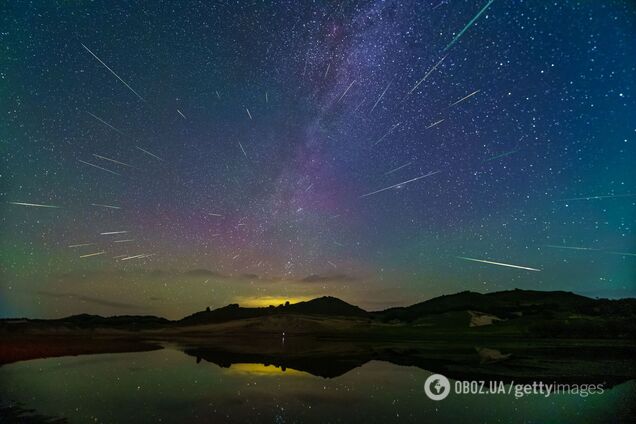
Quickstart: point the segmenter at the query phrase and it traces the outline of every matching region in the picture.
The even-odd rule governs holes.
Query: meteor
[[[382,99],[387,91],[391,84],[391,82],[389,82],[389,83],[381,94],[380,96],[370,111],[371,112],[372,112]]]
[[[129,256],[121,258],[120,261],[124,261],[134,259],[140,259],[155,255],[156,254],[138,254],[140,255]]]
[[[96,59],[107,69],[117,78],[132,92],[141,100],[145,102],[146,100],[142,97],[125,81],[118,75],[96,55],[87,47],[82,43],[79,43]]]
[[[454,106],[464,101],[473,96],[481,91],[481,89],[480,89],[471,93],[455,102],[448,106],[450,107]]]
[[[349,86],[346,89],[343,93],[339,98],[337,102],[340,102],[342,99],[347,93],[354,84],[355,82],[355,80],[353,80]]]
[[[176,109],[177,112],[182,118],[187,120],[186,116],[178,109]]]
[[[115,163],[121,165],[129,167],[133,167],[131,165],[121,162],[117,160],[102,156],[97,154],[93,154],[93,156],[97,158]]]
[[[162,159],[156,155],[138,146],[135,146],[137,149],[151,156],[160,161],[163,161],[163,159]]]
[[[431,124],[424,129],[429,129],[436,126],[445,120],[446,119],[442,119],[440,120],[439,120]]]
[[[505,157],[509,155],[513,154],[519,151],[519,149],[515,149],[517,150],[510,151],[497,155],[483,161],[486,162],[491,161],[500,158]]]
[[[413,93],[419,86],[419,85],[423,83],[434,70],[444,61],[447,56],[448,55],[446,55],[439,60],[424,76],[421,80],[419,80],[416,84],[408,93],[409,95]]]
[[[67,246],[70,248],[75,248],[87,246],[93,245],[96,243],[83,243],[79,244],[76,244]]]
[[[391,170],[383,174],[385,176],[391,174],[412,164],[412,162],[408,162],[410,163],[407,163]]]
[[[561,199],[553,200],[557,202],[569,201],[590,200],[595,200],[613,198],[632,197],[636,196],[636,194],[622,194],[618,195],[601,195],[597,196],[581,197],[573,198]]]
[[[136,241],[133,239],[123,239],[121,240],[114,240],[113,243],[123,243]]]
[[[240,141],[238,143],[246,159],[248,158],[248,157],[245,150],[242,145]]]
[[[114,209],[121,209],[121,207],[109,205],[102,204],[98,204],[92,203],[91,205],[96,207],[100,207]]]
[[[115,175],[122,175],[118,173],[110,170],[88,162],[78,159],[78,161],[85,164],[98,169],[108,172]]]
[[[86,113],[93,117],[93,118],[122,135],[124,135],[124,133],[118,129],[101,118],[95,115],[90,112],[86,111]]]
[[[500,266],[513,268],[540,272],[538,271],[542,271],[539,269],[527,267],[516,265],[496,262],[471,258],[465,257],[460,257],[458,256],[457,258],[469,261],[471,261],[489,264]]]
[[[606,253],[615,255],[626,256],[636,256],[636,253],[623,252],[619,252],[611,251],[610,252],[606,252]]]
[[[129,232],[127,231],[113,231],[109,232],[103,232],[99,234],[101,235],[107,235],[124,234]]]
[[[390,134],[394,129],[400,125],[400,123],[396,123],[381,137],[374,143],[373,144],[374,146],[381,142],[384,138]]]
[[[251,121],[253,119],[251,114],[248,108],[246,107],[245,109]]]
[[[453,46],[470,26],[479,18],[488,7],[492,4],[494,0],[489,0],[483,8],[478,12],[476,16],[471,19],[468,23],[453,39],[444,49],[444,51],[448,50],[451,46]]]
[[[6,203],[17,205],[32,207],[49,208],[61,208],[58,206],[48,205],[31,203],[19,202],[14,202],[10,201]]]
[[[359,198],[363,198],[388,190],[399,187],[418,180],[434,175],[442,171],[434,171],[427,174],[419,176],[409,180],[389,186],[363,195],[359,196]]]
[[[354,112],[354,113],[358,111],[358,110],[362,105],[365,102],[366,98],[363,98],[361,102],[357,105],[353,112]]]
[[[589,248],[587,247],[562,246],[564,245],[545,245],[545,247],[559,249],[578,250],[591,251],[595,251],[600,249]]]
[[[216,213],[208,213],[208,215],[218,217],[223,217],[223,215]]]
[[[99,251],[101,252],[92,253],[79,256],[79,258],[85,258],[95,256],[101,255],[107,253],[104,251]]]
[[[327,263],[333,267],[335,269],[338,267],[332,262],[331,261],[327,261]]]

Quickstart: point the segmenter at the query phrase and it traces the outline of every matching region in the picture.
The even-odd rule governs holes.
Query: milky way
[[[0,315],[57,316],[77,312],[181,314],[238,300],[302,298],[331,294],[368,308],[404,304],[459,290],[489,291],[516,288],[574,291],[592,296],[636,295],[634,219],[636,215],[635,154],[636,9],[628,2],[385,1],[341,2],[171,2],[121,6],[106,2],[37,2],[11,4],[2,11],[1,104],[2,192],[2,280],[0,284]],[[520,264],[534,272],[489,263]]]

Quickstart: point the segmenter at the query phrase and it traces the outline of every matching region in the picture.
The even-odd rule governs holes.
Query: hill
[[[427,315],[458,311],[465,311],[472,310],[508,318],[526,313],[536,313],[542,311],[557,311],[561,310],[582,311],[594,304],[597,300],[592,299],[569,292],[559,291],[535,291],[514,289],[516,290],[505,291],[483,294],[467,291],[438,297],[406,307],[392,308],[374,313],[375,316],[384,321],[396,320],[410,322]]]
[[[605,299],[593,299],[563,291],[515,290],[483,294],[468,291],[438,297],[406,307],[390,308],[382,311],[368,312],[337,298],[327,296],[303,302],[260,308],[252,308],[231,304],[217,309],[200,311],[176,321],[153,316],[121,316],[105,317],[83,314],[55,320],[0,320],[0,332],[42,334],[102,331],[110,332],[159,333],[170,337],[188,333],[225,335],[268,334],[283,332],[294,334],[365,338],[414,338],[460,336],[512,336],[554,338],[623,338],[636,337],[636,299],[609,300]]]
[[[369,313],[358,307],[350,304],[334,297],[326,296],[308,301],[301,302],[294,304],[289,304],[281,305],[276,307],[272,306],[265,308],[247,308],[241,307],[237,304],[231,304],[227,306],[213,310],[207,310],[195,313],[178,321],[178,325],[189,325],[219,323],[242,319],[262,317],[276,315],[288,315],[292,314],[301,315],[313,315],[335,317],[368,317]]]

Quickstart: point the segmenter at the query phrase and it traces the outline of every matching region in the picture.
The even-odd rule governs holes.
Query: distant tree
[[[288,302],[287,300],[285,303],[285,306],[289,306],[290,304],[289,300]]]
[[[210,312],[210,307],[208,307],[210,306],[206,307],[206,312]]]

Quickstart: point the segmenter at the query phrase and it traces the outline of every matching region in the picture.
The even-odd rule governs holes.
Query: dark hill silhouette
[[[290,314],[305,315],[356,317],[368,317],[369,313],[358,307],[350,304],[334,297],[327,296],[307,301],[291,304],[280,305],[276,307],[272,306],[263,308],[247,308],[241,307],[237,304],[233,304],[217,309],[198,312],[184,318],[178,322],[179,324],[190,325],[225,322],[240,319],[254,318],[262,316]]]
[[[553,291],[547,292],[515,289],[513,290],[483,294],[467,291],[438,297],[406,307],[392,308],[374,313],[378,317],[384,321],[395,320],[410,322],[427,315],[456,311],[464,311],[471,310],[505,317],[509,317],[514,314],[525,313],[537,313],[541,311],[552,311],[567,310],[583,312],[591,307],[594,303],[599,301],[565,291]]]
[[[0,331],[15,333],[31,330],[44,331],[55,328],[90,330],[96,328],[107,328],[125,331],[140,331],[158,329],[170,329],[174,332],[180,328],[210,324],[219,324],[243,320],[252,320],[238,323],[234,328],[242,327],[245,332],[264,332],[284,328],[309,334],[318,331],[337,333],[368,331],[379,337],[392,331],[389,327],[380,325],[387,322],[401,324],[401,328],[410,327],[419,334],[423,331],[440,331],[446,333],[464,331],[473,323],[472,319],[479,314],[495,315],[489,319],[498,321],[496,325],[489,325],[479,331],[505,331],[516,334],[529,334],[541,337],[629,337],[636,334],[636,299],[609,300],[605,299],[594,299],[563,291],[515,290],[483,294],[467,291],[438,297],[406,307],[390,308],[382,311],[368,312],[335,297],[326,296],[304,302],[259,308],[246,308],[234,303],[214,310],[206,309],[176,321],[153,316],[120,316],[106,317],[84,314],[54,320],[0,319]]]

